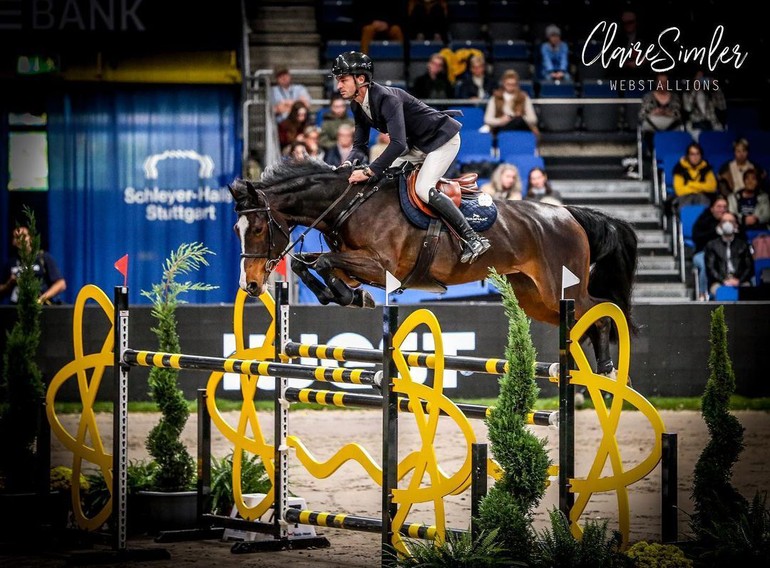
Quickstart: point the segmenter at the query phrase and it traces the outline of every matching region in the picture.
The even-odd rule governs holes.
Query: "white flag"
[[[564,290],[580,282],[580,279],[565,266],[562,266],[562,290],[561,299],[564,299]]]
[[[388,271],[386,271],[386,305],[389,305],[390,295],[401,286],[401,282],[393,275]]]

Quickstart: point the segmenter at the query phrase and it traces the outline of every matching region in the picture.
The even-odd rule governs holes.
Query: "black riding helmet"
[[[368,81],[372,81],[373,69],[373,62],[369,56],[361,52],[354,51],[351,51],[338,55],[333,64],[331,72],[334,77],[349,75],[364,75]]]

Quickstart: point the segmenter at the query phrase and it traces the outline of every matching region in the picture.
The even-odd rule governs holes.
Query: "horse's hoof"
[[[353,301],[349,305],[352,307],[367,308],[371,309],[376,307],[375,301],[369,292],[365,290],[360,289],[356,289],[354,292],[354,296]]]

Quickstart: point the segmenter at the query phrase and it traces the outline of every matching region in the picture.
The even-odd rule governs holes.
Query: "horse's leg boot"
[[[488,240],[484,237],[479,236],[470,226],[467,220],[460,211],[448,197],[432,188],[429,191],[429,198],[428,203],[461,237],[464,241],[463,251],[460,259],[461,263],[473,263],[477,258],[488,250],[491,246]]]

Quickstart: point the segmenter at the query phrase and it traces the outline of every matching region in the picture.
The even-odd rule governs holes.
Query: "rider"
[[[459,150],[461,124],[445,113],[428,106],[402,89],[383,86],[372,81],[373,62],[365,53],[351,51],[338,55],[332,67],[332,74],[336,81],[338,90],[344,99],[350,101],[355,120],[355,143],[348,159],[365,161],[368,154],[368,144],[371,127],[389,134],[390,142],[381,155],[364,169],[354,169],[348,183],[361,183],[374,176],[380,176],[386,168],[400,166],[405,162],[422,163],[416,182],[416,194],[429,205],[465,240],[460,262],[472,263],[491,246],[487,239],[477,234],[450,198],[435,189],[436,183],[452,164]]]

